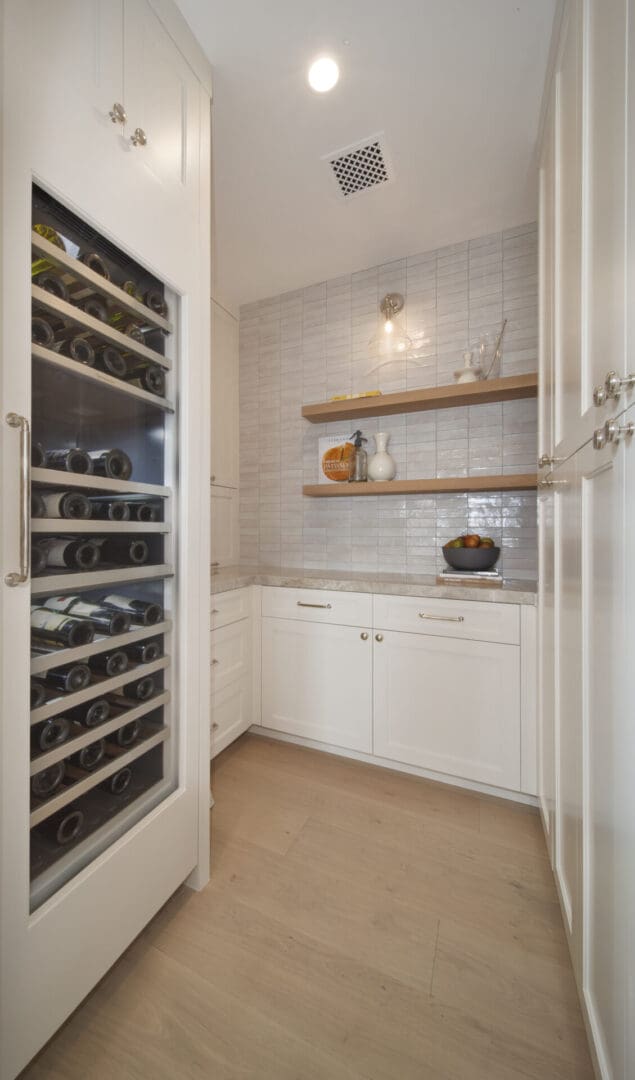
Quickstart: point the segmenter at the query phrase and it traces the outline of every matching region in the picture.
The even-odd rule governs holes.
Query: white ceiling
[[[536,136],[556,0],[393,0],[393,4],[369,0],[178,0],[179,6],[214,67],[215,295],[230,307],[414,253],[532,220],[537,214]],[[382,131],[396,178],[392,183],[345,201],[339,198],[324,155]],[[340,82],[332,92],[318,96],[307,87],[306,72],[310,61],[324,52],[335,57],[341,68]]]

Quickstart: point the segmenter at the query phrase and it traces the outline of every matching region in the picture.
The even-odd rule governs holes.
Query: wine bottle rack
[[[36,285],[32,285],[32,299],[36,302],[37,306],[77,326],[80,332],[87,330],[107,343],[112,345],[116,348],[132,354],[141,359],[155,363],[168,370],[172,366],[167,358],[157,351],[121,332],[107,323],[88,314],[74,305],[55,296]]]
[[[72,257],[45,238],[33,231],[31,240],[33,252],[46,258],[48,262],[69,275],[79,283],[87,285],[105,300],[112,301],[123,310],[128,312],[133,319],[138,318],[150,325],[169,333],[174,329],[171,322],[131,296],[78,260]]]
[[[126,647],[144,640],[160,636],[171,630],[172,624],[170,620],[164,620],[156,624],[145,626],[117,635],[96,635],[93,641],[89,644],[73,648],[61,648],[57,650],[41,654],[37,653],[32,655],[31,664],[31,674],[35,676],[41,676],[51,669],[77,662],[102,652]]]
[[[87,773],[86,777],[64,788],[59,794],[54,794],[30,813],[30,828],[36,826],[61,809],[70,804],[125,766],[129,765],[153,747],[168,739],[169,731],[165,727],[145,738],[141,737],[138,744],[116,756],[108,759],[104,764]],[[96,735],[91,741],[96,741],[100,737]]]
[[[32,342],[32,438],[47,450],[120,448],[134,464],[128,480],[37,466],[29,472],[33,492],[48,490],[118,498],[162,501],[160,521],[32,518],[32,537],[88,538],[137,536],[148,541],[151,562],[135,565],[100,564],[93,570],[50,567],[30,579],[33,604],[48,596],[77,594],[96,604],[104,592],[159,605],[171,614],[152,626],[133,623],[127,632],[111,636],[98,631],[89,644],[38,651],[36,639],[31,654],[31,675],[45,679],[49,671],[147,640],[161,639],[162,656],[147,663],[136,663],[114,677],[92,674],[89,686],[71,693],[49,688],[46,702],[31,710],[27,726],[36,725],[108,695],[112,711],[103,723],[87,728],[74,718],[65,741],[44,751],[33,751],[25,783],[42,770],[65,760],[92,744],[106,739],[107,754],[94,770],[68,770],[62,786],[45,799],[31,798],[31,910],[36,908],[154,808],[177,786],[179,739],[175,735],[173,708],[176,669],[173,658],[178,632],[178,586],[174,576],[178,524],[176,447],[178,443],[177,387],[178,365],[178,296],[169,292],[153,275],[44,192],[34,186],[33,223],[52,229],[63,239],[61,248],[34,229],[30,239],[34,265],[31,292],[33,314],[48,320],[58,338],[50,347]],[[62,354],[58,340],[76,333],[96,345],[113,346],[133,364],[152,363],[165,372],[165,397]],[[85,819],[81,834],[65,845],[38,827],[65,807],[81,809]],[[144,676],[158,677],[154,695],[146,701],[126,699],[120,691]],[[133,766],[130,786],[120,796],[103,789],[103,782],[126,766]],[[70,293],[68,301],[38,285],[39,272],[56,275]],[[72,254],[78,251],[97,251],[111,276],[105,278]],[[133,722],[141,725],[138,737],[129,748],[115,745],[115,732]],[[106,304],[111,321],[103,321],[76,304],[90,297]],[[166,298],[169,318],[140,301],[150,288]],[[119,329],[128,321],[143,328],[145,343]],[[133,279],[138,295],[131,295],[117,283]]]
[[[36,775],[40,771],[66,758],[100,739],[106,739],[121,728],[143,718],[160,706],[166,705],[170,699],[170,695],[167,691],[159,694],[137,706],[131,705],[118,715],[93,728],[87,729],[77,725],[77,733],[58,746],[33,758],[30,767],[30,776]]]
[[[48,364],[61,371],[65,371],[73,376],[87,381],[107,390],[136,399],[157,408],[170,412],[174,412],[174,406],[171,401],[127,383],[123,380],[59,354],[52,350],[36,343],[32,343],[31,348],[32,356],[36,359]]]

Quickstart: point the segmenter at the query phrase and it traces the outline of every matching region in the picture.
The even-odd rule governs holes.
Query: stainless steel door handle
[[[440,621],[444,621],[461,623],[465,621],[463,616],[444,616],[419,612],[419,618],[424,619]]]
[[[297,601],[297,606],[301,607],[319,609],[331,609],[332,605],[329,603],[324,604],[318,603],[312,603]]]
[[[30,574],[30,488],[31,436],[30,425],[28,419],[12,412],[6,415],[6,421],[10,427],[20,429],[20,487],[19,520],[20,566],[19,572],[10,572],[5,577],[5,583],[9,586],[14,587],[28,582]]]

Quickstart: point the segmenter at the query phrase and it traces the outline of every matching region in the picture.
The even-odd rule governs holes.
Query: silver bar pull
[[[419,613],[419,618],[438,621],[444,621],[461,623],[465,621],[463,616],[445,616],[420,612]]]
[[[323,609],[331,609],[332,605],[329,603],[324,604],[318,603],[312,603],[297,601],[297,606],[302,607],[308,608]]]
[[[10,572],[5,577],[5,583],[9,586],[14,587],[29,581],[30,571],[30,481],[31,455],[31,433],[28,419],[12,412],[6,415],[6,421],[10,427],[20,429],[20,497],[19,516],[20,528],[19,532],[20,542],[20,572]]]

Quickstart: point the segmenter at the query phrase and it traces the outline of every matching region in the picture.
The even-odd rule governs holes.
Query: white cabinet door
[[[214,693],[211,702],[211,721],[210,725],[211,759],[228,746],[250,727],[252,722],[252,705],[251,682],[249,678],[243,678],[235,681]]]
[[[554,327],[555,193],[555,108],[552,94],[547,107],[542,142],[539,181],[539,301],[540,305],[539,328],[539,392],[538,415],[538,451],[539,463],[544,461],[547,467],[553,464],[554,450],[553,409]]]
[[[239,454],[238,321],[222,307],[212,300],[211,310],[212,340],[211,367],[211,483],[218,486],[238,487]]]
[[[555,216],[554,436],[556,457],[563,458],[579,447],[588,435],[588,423],[583,422],[580,370],[581,339],[582,213],[582,69],[583,45],[582,4],[574,0],[567,0],[554,81],[555,101],[555,169],[556,173]]]
[[[233,565],[238,562],[239,549],[238,522],[238,494],[236,490],[211,486],[210,491],[211,531],[211,556],[213,568]]]
[[[550,489],[538,496],[539,584],[538,589],[538,685],[537,689],[538,735],[538,796],[545,834],[552,862],[554,857],[555,771],[554,758],[555,749],[554,706],[555,687],[554,676],[554,542],[553,497]]]
[[[520,648],[515,646],[385,631],[377,636],[374,643],[374,751],[376,755],[450,775],[514,790],[520,789]]]
[[[369,629],[264,617],[262,621],[262,724],[267,728],[358,751],[371,753],[372,667],[372,635]]]
[[[191,259],[190,245],[196,243],[199,218],[199,129],[201,102],[199,82],[146,0],[124,0],[124,99],[127,116],[126,137],[128,151],[125,196],[122,200],[122,210],[133,236],[135,219],[145,231],[151,226],[157,252],[168,250],[177,266],[183,259]],[[134,148],[130,140],[137,128],[144,132],[147,142]]]

